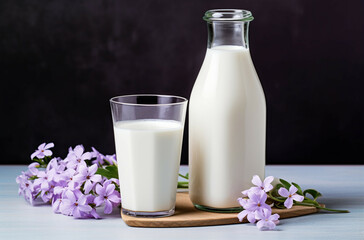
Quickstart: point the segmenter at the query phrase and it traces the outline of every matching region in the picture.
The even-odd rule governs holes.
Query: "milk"
[[[237,197],[241,197],[241,191],[250,187],[252,176],[256,174],[264,178],[265,153],[266,106],[264,94],[251,59],[249,50],[239,46],[225,46],[208,49],[202,66],[191,94],[189,110],[189,144],[190,196],[192,203],[214,208],[225,208],[238,207]]]
[[[175,204],[177,182],[180,160],[183,126],[180,122],[169,120],[151,120],[146,120],[120,121],[114,124],[114,132],[118,165],[122,204],[123,208],[128,210],[146,212],[153,211],[164,211],[173,209]]]

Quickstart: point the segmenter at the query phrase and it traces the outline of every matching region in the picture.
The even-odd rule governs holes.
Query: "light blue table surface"
[[[202,227],[176,228],[137,228],[129,227],[123,222],[117,209],[110,215],[106,215],[100,220],[89,219],[83,220],[78,220],[74,218],[53,213],[50,205],[43,205],[31,206],[24,200],[22,196],[18,196],[18,187],[15,181],[16,176],[26,169],[26,166],[18,166],[0,165],[0,240],[11,239],[96,239],[102,240],[111,239],[230,239],[326,239],[332,240],[337,239],[364,239],[364,166],[296,166],[278,165],[266,167],[266,175],[271,175],[298,183],[304,188],[315,188],[323,194],[321,200],[327,207],[350,210],[350,213],[342,214],[322,213],[281,220],[275,231],[260,231],[254,226],[250,224],[242,224]],[[188,166],[182,166],[179,172],[184,173],[188,171]]]

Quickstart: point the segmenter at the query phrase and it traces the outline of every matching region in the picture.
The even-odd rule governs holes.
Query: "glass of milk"
[[[122,202],[122,213],[128,215],[142,217],[156,217],[169,216],[174,214],[177,186],[184,126],[187,103],[187,99],[178,96],[147,94],[141,94],[139,95],[132,95],[118,96],[110,99],[113,123],[114,133]]]

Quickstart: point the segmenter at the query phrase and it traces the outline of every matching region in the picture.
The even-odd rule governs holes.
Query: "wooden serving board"
[[[163,228],[168,227],[181,227],[202,226],[206,226],[230,224],[235,224],[240,223],[237,217],[237,213],[218,213],[202,211],[195,208],[190,200],[187,192],[177,192],[175,213],[173,216],[156,218],[152,218],[134,217],[123,214],[121,214],[124,221],[128,226],[137,227]],[[280,215],[280,219],[300,216],[315,213],[318,211],[315,207],[298,206],[294,206],[290,209],[280,209],[272,208],[272,214],[277,213]],[[243,224],[247,222],[246,217],[243,222]]]

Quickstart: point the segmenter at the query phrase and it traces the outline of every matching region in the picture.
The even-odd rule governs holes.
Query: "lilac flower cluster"
[[[266,178],[262,182],[258,175],[254,175],[252,181],[252,183],[256,186],[242,192],[243,197],[238,199],[239,204],[245,209],[237,215],[240,222],[246,217],[249,222],[253,223],[257,222],[257,227],[261,230],[273,230],[279,222],[279,214],[272,214],[271,206],[266,203],[268,197],[267,193],[273,189],[272,183],[275,177],[270,176]],[[282,187],[277,191],[282,197],[286,198],[283,205],[287,208],[291,208],[293,204],[293,200],[299,202],[303,201],[304,197],[295,193],[299,190],[293,185],[288,190]]]
[[[55,146],[52,142],[48,144],[43,143],[38,148],[31,156],[33,163],[29,165],[27,170],[17,177],[16,181],[19,185],[19,194],[24,196],[27,201],[33,204],[35,199],[40,197],[43,202],[50,203],[54,212],[59,213],[77,218],[101,218],[96,211],[97,207],[104,206],[104,214],[110,214],[113,207],[119,206],[121,202],[119,188],[119,181],[115,178],[108,179],[96,173],[98,169],[107,166],[116,165],[116,160],[115,155],[102,155],[94,147],[92,152],[85,152],[83,145],[78,145],[74,148],[70,148],[67,157],[63,159],[52,156],[53,152],[49,149]]]

